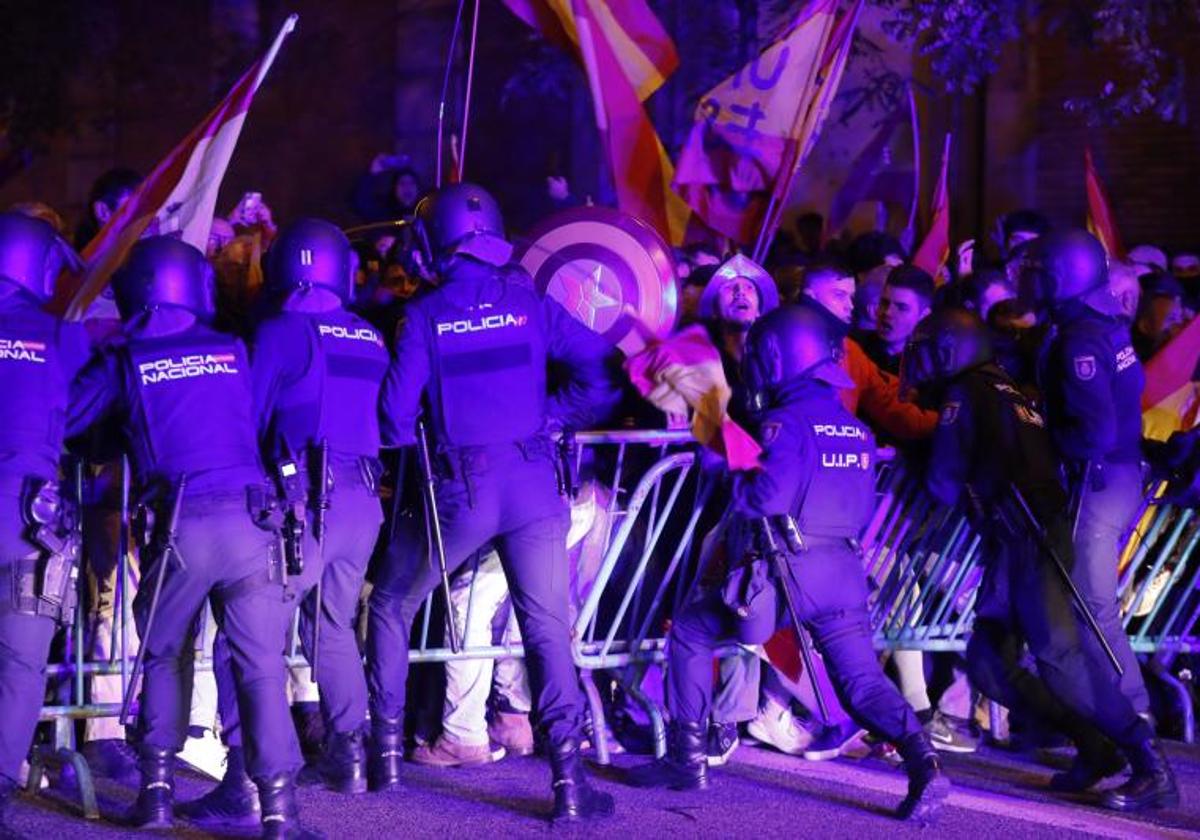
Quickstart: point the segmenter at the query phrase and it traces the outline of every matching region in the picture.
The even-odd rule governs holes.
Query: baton
[[[314,683],[319,683],[318,673],[319,669],[320,652],[321,625],[323,618],[323,595],[324,557],[326,530],[326,514],[330,506],[327,481],[329,458],[328,439],[322,438],[316,447],[316,481],[313,516],[313,534],[317,544],[318,566],[319,571],[313,597],[315,601],[315,617],[312,632],[311,676]]]
[[[1044,529],[1015,483],[1010,483],[1011,492],[1044,554],[1050,558],[1060,577],[1069,592],[1074,605],[1100,644],[1117,675],[1123,676],[1124,670],[1089,606],[1083,598],[1058,554],[1045,535]]]
[[[428,440],[424,422],[418,419],[416,426],[417,446],[423,480],[423,485],[433,547],[436,553],[446,607],[450,619],[447,624],[451,649],[454,654],[460,653],[457,631],[452,613],[451,588],[447,566],[444,542],[439,519],[434,478]]]
[[[177,479],[173,488],[169,518],[163,529],[158,560],[160,564],[157,572],[146,623],[132,671],[122,704],[119,719],[122,726],[130,726],[134,721],[129,717],[136,689],[144,664],[149,640],[151,637],[164,580],[166,568],[172,556],[180,557],[175,544],[178,524],[186,483],[186,474],[181,474]]]
[[[797,639],[803,663],[813,689],[822,723],[829,726],[830,717],[828,708],[813,665],[814,656],[808,636],[800,622],[787,579],[792,577],[790,568],[784,553],[778,546],[770,519],[763,516],[761,523],[768,556],[775,567],[775,572],[783,590],[784,601]]]

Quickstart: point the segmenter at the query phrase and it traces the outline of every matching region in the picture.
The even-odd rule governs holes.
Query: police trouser
[[[354,630],[357,610],[367,567],[383,517],[377,492],[367,484],[357,464],[341,464],[331,467],[333,482],[326,519],[326,536],[323,552],[319,550],[309,526],[303,548],[304,574],[289,581],[289,590],[305,594],[300,602],[300,640],[309,661],[313,662],[312,644],[316,605],[314,587],[319,574],[322,581],[322,610],[318,682],[323,715],[330,732],[343,733],[361,730],[367,716],[367,690],[364,669]],[[242,746],[242,738],[233,690],[229,645],[221,634],[214,645],[214,667],[217,677],[223,741],[230,746]]]
[[[582,695],[572,657],[568,608],[569,571],[566,553],[568,510],[558,491],[549,450],[526,454],[516,445],[486,447],[475,463],[438,482],[437,496],[449,569],[454,571],[487,542],[492,542],[500,556],[524,643],[537,723],[551,743],[579,737]],[[410,632],[415,618],[427,596],[439,586],[440,577],[434,552],[413,551],[401,535],[389,549],[383,568],[376,573],[370,604],[367,644],[368,677],[372,719],[397,719],[403,717],[408,669]]]
[[[170,557],[153,626],[146,635],[150,602],[162,558],[155,557],[145,570],[144,582],[134,602],[135,615],[146,652],[140,720],[146,742],[157,747],[181,749],[186,739],[194,668],[194,637],[206,598],[211,600],[214,619],[227,640],[241,719],[246,723],[246,762],[251,777],[261,779],[296,770],[302,762],[285,694],[286,675],[283,656],[295,603],[271,567],[274,536],[255,527],[248,514],[245,490],[223,494],[187,494],[178,525],[177,544],[181,558]]]
[[[51,643],[58,626],[54,618],[18,611],[15,595],[19,560],[37,557],[39,553],[34,545],[24,539],[19,482],[4,481],[0,490],[0,716],[0,775],[16,782],[21,766],[29,751],[45,694],[47,660]]]
[[[827,669],[840,703],[859,725],[894,743],[922,729],[915,713],[884,674],[873,646],[866,608],[867,592],[861,559],[842,539],[807,537],[808,550],[789,559],[794,579],[788,581],[799,619],[806,625]],[[715,589],[701,589],[674,619],[668,638],[669,678],[668,706],[675,721],[706,722],[711,711],[713,653],[720,643],[738,636],[738,620]],[[778,619],[763,626],[762,639],[739,638],[743,642],[765,642],[774,627],[785,623],[787,612],[779,598],[771,608]]]
[[[1121,691],[1116,673],[1094,636],[1077,615],[1061,577],[1030,534],[1015,534],[994,525],[986,547],[988,562],[976,603],[977,616],[966,654],[969,675],[976,687],[989,697],[1077,740],[1094,738],[1097,731],[1119,745],[1128,746],[1147,737],[1147,726]],[[1069,558],[1069,524],[1061,519],[1048,529],[1048,537],[1068,551],[1060,551],[1060,557]],[[1037,676],[1022,665],[1025,643],[1037,664]]]
[[[1148,713],[1151,704],[1138,662],[1120,618],[1117,595],[1119,558],[1122,548],[1120,541],[1139,507],[1144,489],[1140,463],[1103,464],[1101,478],[1092,481],[1078,492],[1078,512],[1075,523],[1073,580],[1087,602],[1124,669],[1120,687],[1139,713]]]

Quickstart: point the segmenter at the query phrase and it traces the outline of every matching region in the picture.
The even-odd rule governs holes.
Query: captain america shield
[[[630,356],[643,348],[649,338],[664,338],[674,326],[678,310],[678,291],[674,261],[671,251],[653,228],[636,218],[611,208],[587,207],[565,210],[541,222],[519,249],[518,262],[534,279],[539,291],[557,300],[569,313]]]

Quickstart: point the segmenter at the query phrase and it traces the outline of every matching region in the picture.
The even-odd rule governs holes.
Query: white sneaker
[[[196,771],[216,781],[221,781],[224,775],[228,749],[211,729],[206,729],[201,737],[189,737],[181,751],[177,754],[180,761]]]
[[[786,754],[801,755],[813,739],[812,734],[802,727],[788,709],[777,704],[769,702],[747,725],[747,733],[758,742],[772,747]]]

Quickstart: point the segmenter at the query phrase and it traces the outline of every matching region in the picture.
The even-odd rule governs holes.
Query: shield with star
[[[518,262],[534,279],[539,290],[557,300],[568,312],[629,355],[642,349],[649,338],[664,337],[673,329],[678,309],[678,291],[673,253],[653,228],[636,218],[611,208],[585,207],[560,212],[542,222],[518,248]]]

